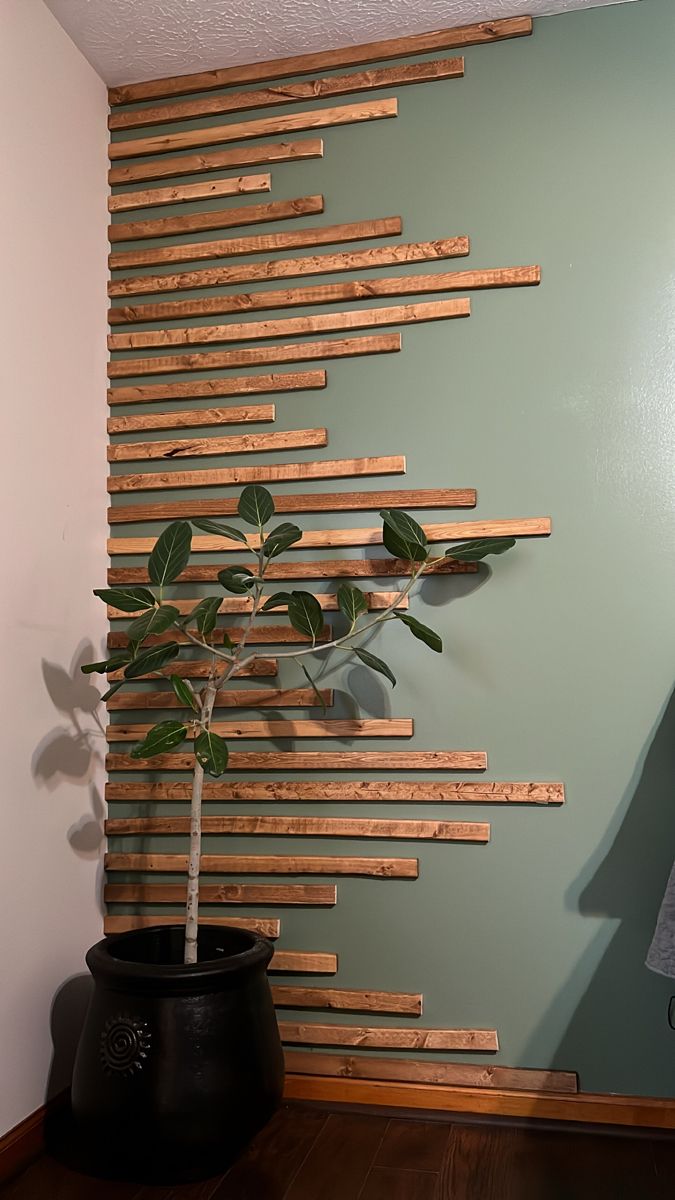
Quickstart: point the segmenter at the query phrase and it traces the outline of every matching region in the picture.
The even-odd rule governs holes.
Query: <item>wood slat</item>
[[[111,309],[109,315],[111,325],[130,321],[161,321],[247,311],[262,311],[270,309],[324,304],[371,299],[375,297],[389,297],[449,291],[532,286],[541,283],[541,270],[538,265],[527,266],[368,279],[270,291],[262,291]]]
[[[385,475],[404,474],[406,469],[405,456],[395,455],[285,464],[275,464],[270,466],[236,467],[179,472],[156,472],[145,474],[111,476],[107,482],[108,493],[148,490],[161,490],[179,487],[240,486],[248,483],[291,482],[309,479],[333,479]]]
[[[252,600],[244,596],[224,597],[218,610],[218,615],[249,613],[252,609]],[[388,607],[395,602],[400,593],[394,592],[369,592],[363,594],[369,610],[381,610]],[[336,594],[318,593],[314,597],[324,611],[338,611],[338,598]],[[199,601],[197,597],[190,599],[172,599],[171,603],[183,615],[189,614]],[[107,615],[110,620],[120,618],[127,619],[141,615],[142,609],[135,613],[129,613],[107,605]],[[271,615],[284,615],[287,611],[287,605],[282,605]],[[408,596],[402,598],[396,608],[408,608]]]
[[[209,91],[241,84],[260,82],[366,63],[485,43],[532,34],[532,17],[516,17],[477,23],[433,32],[376,41],[356,46],[351,45],[346,47],[191,74],[109,88],[109,101],[112,107],[152,99],[167,98],[199,91]]]
[[[411,770],[476,770],[481,771],[487,768],[487,755],[482,751],[347,751],[333,752],[323,751],[281,752],[271,751],[241,752],[235,751],[230,753],[228,766],[231,771],[266,770],[292,771],[315,770]],[[106,757],[107,770],[134,771],[159,771],[172,770],[191,771],[194,765],[193,753],[158,754],[150,760],[136,759],[122,753],[109,753]]]
[[[489,1029],[432,1029],[377,1027],[361,1027],[346,1025],[336,1025],[304,1024],[281,1021],[279,1027],[282,1043],[316,1045],[355,1046],[366,1049],[450,1050],[457,1051],[494,1052],[499,1049],[497,1031]]]
[[[409,561],[397,559],[373,558],[369,559],[344,559],[305,561],[290,561],[286,563],[270,563],[265,572],[267,581],[295,579],[299,580],[383,578],[393,577],[400,578],[409,577],[412,569]],[[222,568],[222,563],[186,567],[176,582],[213,582]],[[118,568],[108,570],[108,584],[149,583],[147,569],[142,567]],[[477,573],[478,564],[442,559],[427,569],[426,574],[460,574]]]
[[[276,416],[275,404],[258,404],[251,406],[247,406],[144,413],[107,418],[107,431],[109,435],[123,434],[138,431],[215,426],[231,424],[273,422]]]
[[[201,232],[269,222],[324,212],[324,199],[322,195],[309,195],[289,200],[276,201],[220,210],[210,210],[184,215],[110,224],[108,228],[108,238],[111,243],[123,242],[156,237],[179,236],[186,233]]]
[[[104,920],[104,934],[108,935],[157,926],[182,924],[184,915],[130,914],[128,915],[105,915]],[[271,939],[280,937],[280,921],[276,919],[210,916],[202,919],[202,923],[218,926],[227,926],[249,930]]]
[[[111,142],[108,148],[108,156],[111,161],[156,155],[277,135],[284,135],[351,124],[394,118],[398,115],[398,102],[395,98],[359,102],[351,104],[254,119],[225,125],[207,125],[185,131]]]
[[[469,299],[450,300],[409,304],[261,321],[112,334],[108,336],[108,347],[110,351],[213,344],[283,337],[299,337],[317,333],[330,333],[392,325],[417,323],[465,317],[470,316],[471,304]]]
[[[488,823],[452,821],[394,820],[389,819],[246,816],[203,816],[202,821],[203,834],[221,834],[258,836],[339,837],[439,841],[473,843],[487,843],[490,838],[490,827]],[[104,825],[107,836],[186,835],[190,829],[190,816],[182,817],[109,818]]]
[[[109,255],[108,263],[111,270],[125,269],[136,266],[146,267],[158,264],[185,262],[255,254],[271,251],[306,248],[400,235],[402,226],[401,217],[388,217],[336,225],[311,227],[307,229],[248,235],[208,242],[204,241],[115,252]]]
[[[243,145],[239,147],[171,158],[163,157],[156,160],[136,162],[123,166],[113,166],[108,173],[108,181],[111,186],[164,179],[174,176],[191,175],[215,170],[257,165],[269,165],[280,162],[299,161],[323,157],[323,139],[313,138],[249,146]]]
[[[114,378],[182,371],[227,369],[268,364],[292,363],[396,352],[401,350],[401,335],[397,334],[371,335],[353,338],[294,343],[282,346],[245,348],[215,352],[146,359],[131,359],[108,363],[108,376]]]
[[[513,1068],[496,1065],[478,1065],[443,1062],[419,1062],[402,1059],[388,1059],[379,1057],[342,1055],[312,1051],[285,1050],[286,1071],[301,1074],[348,1078],[413,1082],[450,1086],[519,1089],[573,1093],[578,1091],[578,1077],[570,1072]]]
[[[295,707],[318,707],[320,702],[312,689],[264,690],[252,689],[226,690],[217,691],[214,704],[214,708],[247,708],[270,707],[278,708]],[[107,701],[108,711],[156,709],[171,709],[183,707],[175,693],[168,690],[157,692],[123,690],[118,692]],[[319,689],[325,707],[333,706],[333,689]]]
[[[120,297],[227,286],[244,282],[257,282],[323,274],[372,269],[392,265],[436,261],[468,255],[470,246],[468,237],[455,237],[432,241],[381,246],[317,255],[214,267],[203,267],[184,272],[160,275],[128,276],[109,280],[108,293],[111,297]],[[150,306],[140,305],[111,309],[108,316],[111,324],[150,319],[175,319],[192,316],[192,305],[197,302],[188,300]],[[155,309],[152,318],[144,315],[147,306]]]
[[[310,720],[264,720],[217,722],[211,723],[211,729],[222,737],[235,739],[291,737],[321,738],[388,737],[411,737],[413,733],[413,722],[409,719],[388,718],[384,719],[366,718],[362,719]],[[106,735],[108,742],[121,742],[137,740],[146,736],[152,725],[128,725],[119,723],[107,726]]]
[[[413,858],[391,858],[373,857],[220,855],[202,854],[200,861],[200,871],[205,874],[327,875],[346,875],[385,878],[418,878],[418,860]],[[172,873],[186,873],[188,856],[183,854],[131,853],[109,852],[105,856],[104,867],[105,871],[132,871]]]
[[[200,886],[200,904],[290,905],[333,906],[337,903],[337,885],[262,885],[240,884],[202,884]],[[108,883],[104,889],[104,901],[108,903],[183,904],[186,899],[186,884]]]
[[[303,1008],[326,1009],[340,1011],[375,1012],[421,1016],[424,998],[418,993],[409,993],[346,989],[329,989],[288,985],[273,985],[272,990],[273,1000],[277,1008]]]
[[[362,492],[311,493],[296,495],[275,496],[275,513],[288,513],[378,511],[383,508],[452,508],[475,507],[477,497],[475,489],[410,489]],[[211,500],[198,499],[154,504],[115,506],[108,509],[109,524],[202,517],[221,517],[238,514],[238,498],[220,498]]]
[[[165,667],[139,678],[144,680],[160,677],[168,677],[173,674],[177,675],[182,678],[207,678],[211,668],[211,661],[197,661],[171,662]],[[237,678],[254,678],[275,676],[277,672],[277,660],[273,658],[259,658],[254,660],[246,667],[235,672]],[[112,682],[124,679],[123,670],[119,670],[108,672],[107,679]]]
[[[329,441],[326,428],[317,428],[269,433],[244,434],[218,438],[192,438],[181,440],[176,439],[135,443],[118,443],[107,447],[108,462],[123,462],[141,460],[168,459],[175,461],[189,457],[212,456],[267,452],[280,450],[325,447]]]
[[[208,96],[172,104],[114,112],[109,117],[108,126],[111,131],[141,128],[148,126],[192,119],[202,116],[212,116],[348,95],[363,91],[367,92],[383,88],[397,87],[462,77],[464,73],[464,61],[461,57],[372,70],[341,76],[333,76],[251,91]]]
[[[510,782],[506,783],[487,781],[474,782],[360,781],[320,781],[309,780],[298,782],[245,782],[204,782],[203,801],[278,802],[441,803],[503,803],[549,805],[563,804],[565,798],[563,783]],[[189,801],[191,797],[191,782],[162,782],[148,783],[107,782],[106,787],[106,801],[120,800],[126,802]]]
[[[247,642],[252,645],[269,644],[308,644],[312,638],[288,626],[275,625],[253,627],[247,637]],[[190,644],[190,640],[184,631],[170,631],[149,637],[144,642],[144,647],[174,641],[184,645]],[[225,632],[234,644],[240,643],[242,635],[241,627],[216,628],[210,637],[213,645],[223,645]],[[128,639],[125,632],[120,631],[108,634],[107,644],[109,648],[119,648],[128,646]],[[330,627],[325,626],[315,640],[319,643],[331,640],[332,632]]]
[[[177,185],[110,195],[108,199],[108,209],[110,213],[122,212],[170,204],[183,203],[228,196],[269,192],[271,188],[271,176],[268,172],[229,178],[224,178],[189,184]]]
[[[474,521],[427,523],[423,528],[430,543],[490,537],[530,537],[549,536],[551,532],[551,521],[548,517],[507,519],[491,521]],[[297,550],[378,545],[382,545],[382,527],[306,531],[290,549]],[[152,537],[134,538],[116,537],[108,540],[108,554],[147,554],[153,549],[157,539]],[[192,538],[192,553],[241,551],[241,544],[234,539],[208,535],[197,535]],[[256,549],[260,541],[258,535],[250,534],[249,545]]]
[[[327,377],[324,369],[276,374],[248,375],[227,378],[207,379],[163,385],[136,387],[115,387],[107,389],[107,399],[110,406],[121,404],[178,399],[209,398],[237,395],[248,395],[321,389],[326,387]]]
[[[270,964],[269,971],[303,974],[313,973],[324,974],[336,974],[338,965],[337,955],[323,952],[305,952],[276,950]]]

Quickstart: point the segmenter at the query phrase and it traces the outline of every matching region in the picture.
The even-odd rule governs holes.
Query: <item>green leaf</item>
[[[126,632],[130,643],[141,643],[147,636],[164,632],[173,624],[180,615],[179,609],[171,605],[165,605],[149,610],[134,620],[129,626]]]
[[[219,596],[202,598],[182,624],[187,626],[195,621],[199,633],[207,639],[215,627],[217,615],[222,601]]]
[[[308,635],[314,643],[321,632],[324,624],[323,612],[315,596],[310,593],[294,590],[288,603],[288,614],[290,622],[294,629],[301,633]]]
[[[205,532],[233,539],[248,546],[247,538],[245,534],[233,526],[222,524],[206,519],[193,519],[192,524],[197,528]]]
[[[195,742],[195,754],[199,763],[212,777],[218,777],[225,771],[228,761],[228,748],[226,743],[222,738],[208,730],[204,730],[197,738]]]
[[[136,678],[158,670],[170,661],[179,655],[181,647],[176,641],[151,647],[129,663],[124,672],[125,678]]]
[[[148,560],[148,573],[151,582],[159,586],[163,586],[174,581],[186,566],[190,555],[192,533],[190,525],[187,521],[174,521],[166,528],[157,540]]]
[[[302,531],[296,526],[287,522],[285,522],[278,526],[266,537],[262,547],[264,556],[268,558],[276,557],[293,544],[299,541],[302,536]]]
[[[200,705],[191,682],[175,675],[171,675],[170,680],[174,692],[180,702],[196,712],[200,712]]]
[[[252,573],[248,568],[241,566],[234,566],[223,569],[219,572],[217,578],[223,588],[228,591],[235,594],[246,594],[253,585],[254,581]]]
[[[243,488],[238,505],[238,515],[249,524],[261,529],[273,515],[275,511],[274,501],[270,493],[262,486],[255,484]]]
[[[125,680],[121,680],[112,684],[100,698],[100,702],[105,702],[111,698],[124,684]]]
[[[307,680],[311,686],[315,695],[316,696],[325,716],[327,709],[324,697],[318,688],[313,678],[304,663],[300,662],[300,666]]]
[[[133,748],[130,756],[135,759],[143,759],[167,752],[185,740],[187,729],[179,720],[167,720],[159,723],[150,729],[143,741]]]
[[[337,595],[339,610],[347,617],[351,624],[355,623],[360,614],[367,612],[367,602],[365,597],[359,588],[351,585],[344,584],[339,586]]]
[[[411,517],[407,513],[395,510],[383,510],[379,513],[383,520],[383,541],[385,546],[395,557],[410,561],[422,562],[426,559],[428,543],[426,535],[420,525]]]
[[[484,538],[466,542],[454,547],[448,548],[445,552],[445,557],[460,561],[476,562],[491,554],[502,554],[514,546],[517,542],[512,538]]]
[[[155,603],[155,598],[149,589],[142,587],[128,588],[94,589],[94,594],[100,598],[106,603],[126,612],[135,612],[153,607]]]
[[[419,621],[414,617],[407,614],[399,613],[394,613],[396,618],[409,627],[414,636],[423,642],[437,653],[441,653],[443,648],[441,637],[431,629]]]
[[[266,612],[281,607],[287,607],[291,599],[291,593],[287,592],[278,592],[271,595],[262,606],[260,612]]]
[[[116,669],[131,661],[131,654],[128,652],[121,652],[111,656],[109,659],[81,665],[81,672],[85,674],[95,673],[99,673],[103,674]]]
[[[391,682],[394,688],[396,685],[396,679],[393,673],[385,662],[370,652],[363,649],[352,647],[353,651],[360,660],[365,665],[383,675]]]

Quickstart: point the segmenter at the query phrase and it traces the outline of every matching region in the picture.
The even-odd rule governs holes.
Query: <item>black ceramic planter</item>
[[[253,1134],[264,1125],[280,1102],[283,1084],[283,1056],[266,969],[274,950],[267,940],[245,930],[202,924],[199,931],[199,960],[197,965],[182,965],[184,926],[163,926],[107,938],[91,948],[85,957],[95,983],[76,1058],[72,1090],[73,1115],[83,1144],[98,1173],[166,1182],[202,1178],[224,1169]]]

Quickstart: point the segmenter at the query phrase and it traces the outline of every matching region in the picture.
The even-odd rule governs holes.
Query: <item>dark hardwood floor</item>
[[[286,1105],[225,1175],[202,1183],[173,1187],[103,1182],[75,1172],[47,1154],[0,1190],[1,1200],[604,1200],[671,1200],[675,1194],[675,1139],[557,1131],[393,1118]]]

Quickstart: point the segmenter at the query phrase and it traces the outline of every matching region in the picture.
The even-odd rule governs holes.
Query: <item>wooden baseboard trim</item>
[[[64,1107],[68,1099],[68,1091],[64,1091],[29,1115],[17,1125],[0,1137],[0,1185],[22,1171],[44,1151],[47,1119]]]
[[[670,1130],[675,1129],[675,1100],[633,1096],[583,1093],[569,1094],[412,1084],[300,1075],[291,1073],[286,1076],[285,1099],[386,1108],[513,1118]]]

